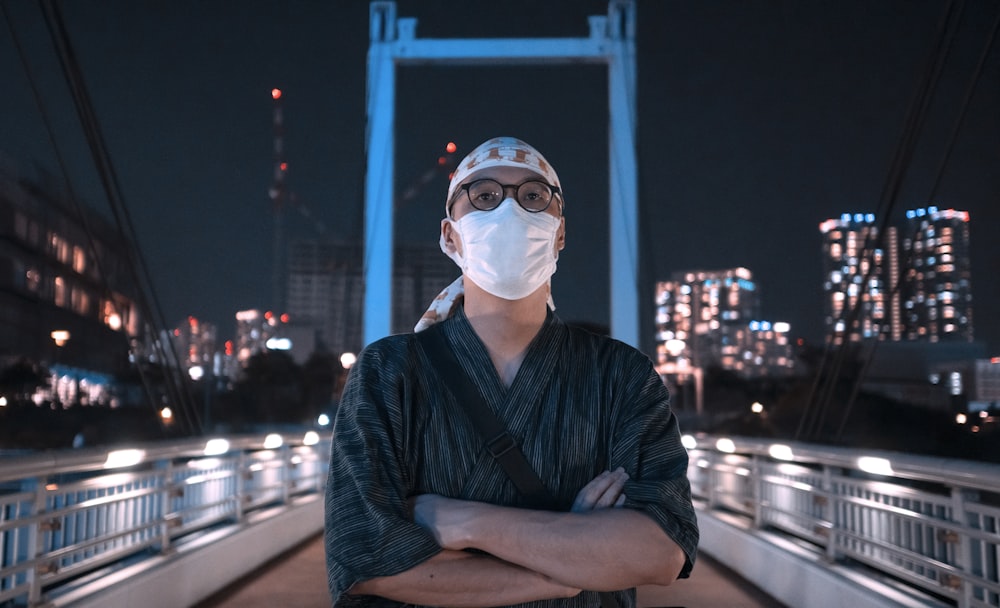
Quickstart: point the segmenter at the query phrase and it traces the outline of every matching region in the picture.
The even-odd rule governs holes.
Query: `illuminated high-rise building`
[[[764,320],[753,320],[743,326],[736,328],[732,335],[731,344],[724,345],[722,350],[721,367],[744,377],[777,377],[789,375],[795,371],[796,364],[789,339],[790,325],[786,322],[772,322]]]
[[[835,344],[878,338],[892,329],[892,318],[889,297],[893,287],[886,280],[888,276],[887,268],[895,268],[895,247],[885,247],[880,241],[874,214],[845,214],[838,219],[828,219],[819,225],[823,240],[824,306],[824,323],[827,334],[832,336]],[[894,240],[894,234],[891,230],[886,236],[890,242]],[[874,248],[874,255],[868,255],[869,248]]]
[[[110,389],[116,376],[129,369],[129,356],[141,351],[145,327],[138,302],[141,291],[132,278],[128,263],[132,246],[102,214],[75,200],[61,186],[62,181],[38,169],[38,176],[30,176],[13,161],[0,155],[0,370],[23,359],[39,365],[51,374],[50,386],[39,389],[32,398],[67,403],[118,402]]]
[[[828,219],[820,224],[823,241],[825,329],[836,344],[872,339],[896,341],[973,341],[969,248],[969,216],[967,212],[930,207],[906,211],[906,218],[900,225],[887,227],[884,237],[880,240],[874,214],[844,214],[838,219]]]
[[[963,211],[931,207],[907,211],[901,230],[900,257],[902,268],[900,289],[905,340],[937,342],[942,341],[973,342],[973,323],[969,249],[970,243],[969,214]]]
[[[656,300],[657,356],[660,363],[670,360],[698,367],[704,367],[720,361],[725,348],[735,344],[735,332],[744,327],[757,316],[759,305],[757,287],[749,270],[744,267],[718,271],[691,271],[673,273],[671,280],[656,283]]]
[[[690,271],[673,273],[671,280],[656,283],[657,362],[662,373],[677,374],[682,384],[687,373],[715,366],[745,377],[777,376],[789,374],[795,368],[788,337],[789,327],[787,323],[774,323],[759,320],[760,292],[751,272],[744,267],[718,271]]]

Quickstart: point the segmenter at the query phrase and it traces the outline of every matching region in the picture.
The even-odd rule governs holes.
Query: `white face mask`
[[[508,198],[492,211],[472,211],[458,220],[448,220],[461,242],[462,254],[447,249],[442,235],[441,248],[462,270],[466,277],[492,295],[509,300],[521,299],[529,295],[547,282],[555,271],[558,257],[555,247],[556,237],[562,220],[544,212],[532,213],[525,210],[512,198]]]

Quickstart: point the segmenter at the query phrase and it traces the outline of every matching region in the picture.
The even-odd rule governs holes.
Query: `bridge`
[[[265,605],[327,606],[322,546],[323,492],[329,454],[329,436],[310,431],[154,443],[116,450],[95,448],[16,455],[0,458],[0,607],[222,607]],[[1000,465],[733,437],[685,436],[690,458],[689,473],[701,528],[700,560],[691,578],[668,588],[640,588],[640,603],[658,606],[921,607],[997,608],[1000,604]]]

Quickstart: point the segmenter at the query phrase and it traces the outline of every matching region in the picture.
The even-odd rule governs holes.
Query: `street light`
[[[346,352],[341,355],[340,360],[341,364],[343,368],[348,370],[356,363],[357,359],[356,355],[350,352]]]

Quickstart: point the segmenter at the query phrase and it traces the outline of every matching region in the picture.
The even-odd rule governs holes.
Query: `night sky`
[[[653,282],[679,270],[748,267],[760,285],[764,319],[791,322],[793,333],[815,340],[822,338],[820,221],[847,212],[875,212],[945,6],[943,2],[923,0],[638,1],[639,135],[642,276],[651,305]],[[283,88],[289,185],[302,209],[286,211],[286,236],[355,237],[361,235],[365,162],[365,74],[368,43],[368,4],[360,1],[271,2],[76,0],[61,7],[167,319],[172,324],[191,314],[217,324],[228,338],[236,310],[270,306],[273,217],[269,197],[273,157],[271,88]],[[566,194],[568,239],[554,282],[554,296],[563,319],[607,324],[607,92],[603,66],[550,68],[404,68],[397,73],[397,193],[431,169],[449,140],[458,143],[460,155],[495,134],[517,136],[537,146],[557,168]],[[931,204],[971,212],[975,334],[1000,355],[1000,245],[1000,48],[993,46],[937,192],[932,196],[934,177],[1000,4],[982,0],[968,2],[893,216]],[[399,16],[418,18],[418,37],[587,36],[587,15],[606,14],[607,1],[497,2],[409,1],[397,2]],[[39,9],[29,0],[3,0],[51,118],[76,191],[98,209],[107,208]],[[56,158],[5,21],[0,28],[0,152],[22,164],[57,171]],[[447,183],[442,173],[397,210],[397,241],[436,242]]]

